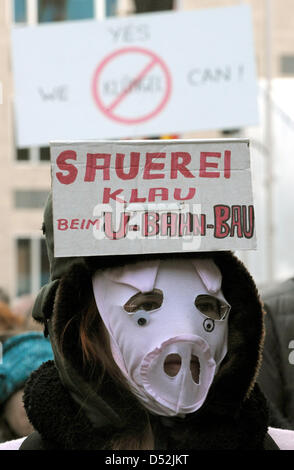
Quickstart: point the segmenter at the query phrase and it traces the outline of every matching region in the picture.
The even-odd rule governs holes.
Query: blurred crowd
[[[0,288],[0,442],[3,442],[25,436],[29,434],[33,431],[32,427],[25,413],[23,402],[24,385],[33,371],[37,369],[43,362],[53,359],[53,355],[50,343],[43,335],[42,326],[33,320],[31,313],[34,300],[33,296],[23,296],[11,302],[7,294],[4,289]]]

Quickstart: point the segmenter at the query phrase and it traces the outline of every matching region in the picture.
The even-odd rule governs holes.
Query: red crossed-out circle
[[[168,68],[162,59],[151,51],[140,47],[128,47],[117,50],[104,58],[95,71],[92,83],[92,92],[96,103],[101,110],[106,116],[115,121],[126,124],[132,124],[141,123],[150,119],[159,113],[164,108],[168,101],[171,93],[171,76]],[[163,96],[158,105],[150,112],[144,115],[132,118],[120,116],[115,113],[115,109],[122,100],[126,98],[131,91],[135,84],[141,81],[150,71],[156,64],[160,67],[165,77],[166,84]],[[140,53],[151,59],[144,68],[135,76],[131,82],[113,101],[110,105],[106,105],[99,94],[99,84],[102,73],[107,65],[118,57],[125,54],[131,54],[134,53]]]

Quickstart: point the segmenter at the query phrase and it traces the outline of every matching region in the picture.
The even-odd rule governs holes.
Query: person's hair
[[[111,351],[109,335],[98,311],[95,301],[93,297],[87,310],[83,313],[79,327],[79,335],[81,347],[83,366],[86,376],[91,379],[98,391],[106,372],[116,384],[117,383],[125,391],[130,393],[130,389],[127,382],[120,369],[114,360]],[[154,441],[153,434],[149,418],[147,418],[138,432],[138,427],[134,430],[130,428],[124,430],[122,434],[115,435],[111,441],[105,444],[105,449],[120,450],[149,450],[154,449]],[[69,325],[69,321],[65,326],[59,341],[59,344],[62,349],[63,338]],[[148,415],[146,410],[146,417]]]

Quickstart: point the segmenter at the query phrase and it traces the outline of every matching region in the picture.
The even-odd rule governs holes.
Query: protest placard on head
[[[220,139],[216,140],[156,140],[57,142],[51,144],[54,239],[56,257],[73,256],[94,256],[131,254],[256,249],[256,240],[250,162],[250,150],[249,141],[245,139]]]

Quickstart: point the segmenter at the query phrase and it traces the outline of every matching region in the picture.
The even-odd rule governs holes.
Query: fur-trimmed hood
[[[72,265],[56,284],[56,288],[47,299],[44,310],[45,322],[55,354],[55,363],[48,363],[33,374],[27,385],[25,393],[25,404],[28,415],[33,425],[50,445],[66,448],[103,448],[111,436],[118,435],[131,428],[135,435],[147,420],[148,413],[131,393],[116,383],[105,372],[98,393],[92,387],[93,380],[99,380],[99,367],[96,372],[97,377],[91,376],[92,371],[84,369],[79,333],[79,327],[84,314],[93,298],[91,278],[96,269],[139,260],[136,256],[81,259]],[[254,281],[242,263],[229,251],[197,254],[173,255],[184,257],[212,257],[220,269],[223,277],[222,290],[231,307],[229,321],[228,352],[216,376],[203,406],[196,412],[182,420],[178,418],[164,418],[151,416],[151,421],[156,437],[165,436],[164,442],[156,441],[157,448],[226,449],[261,449],[267,430],[267,405],[255,382],[260,364],[264,332],[263,325],[263,311]],[[64,335],[62,353],[57,345],[56,338],[60,337],[66,325],[67,329]]]
[[[267,405],[256,384],[256,380],[261,360],[264,332],[263,319],[264,313],[254,281],[241,261],[230,252],[221,252],[123,256],[78,258],[54,258],[54,251],[51,195],[46,206],[44,229],[51,269],[51,282],[41,290],[34,307],[32,316],[45,324],[45,334],[49,334],[55,358],[54,362],[47,363],[32,375],[26,386],[24,402],[30,421],[49,447],[72,449],[80,448],[95,449],[107,448],[110,440],[127,432],[136,436],[148,420],[151,424],[157,449],[262,449],[267,430]],[[81,344],[80,325],[93,300],[92,277],[96,270],[154,258],[181,257],[190,259],[194,257],[211,257],[222,272],[222,291],[231,308],[229,318],[228,351],[215,377],[204,404],[199,410],[184,418],[165,418],[149,414],[130,391],[97,365],[94,370],[84,366]],[[62,336],[62,351],[58,341]]]

